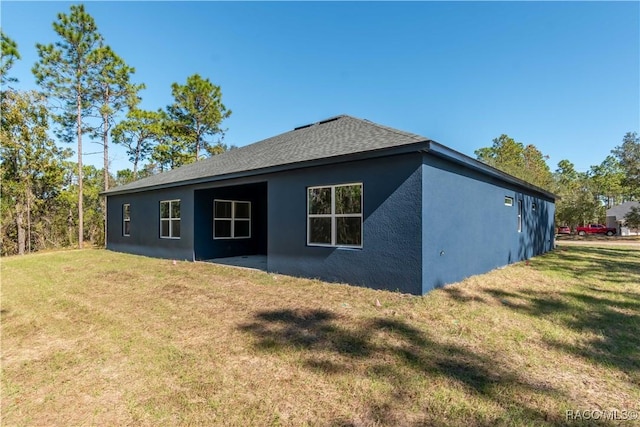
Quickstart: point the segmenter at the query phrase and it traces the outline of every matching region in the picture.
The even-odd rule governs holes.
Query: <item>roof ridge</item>
[[[356,117],[348,115],[344,115],[342,116],[361,121],[374,126],[399,135],[403,136],[407,136],[415,138],[419,141],[430,141],[430,139],[421,135],[409,132],[404,131],[391,127],[374,122],[367,119],[363,119]]]

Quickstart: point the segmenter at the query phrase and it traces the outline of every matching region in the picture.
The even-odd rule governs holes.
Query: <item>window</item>
[[[522,200],[518,200],[518,213],[517,220],[518,232],[521,232],[522,230]]]
[[[123,204],[123,228],[122,230],[123,236],[130,236],[130,204]]]
[[[230,239],[251,238],[251,202],[243,201],[219,200],[214,200],[214,239]]]
[[[180,200],[172,200],[168,201],[160,201],[160,238],[180,239]]]
[[[307,244],[317,246],[333,246],[362,248],[362,226],[363,222],[362,207],[362,183],[308,188],[307,213],[308,218],[307,225]]]
[[[513,206],[513,198],[508,196],[505,196],[504,201],[505,206]]]

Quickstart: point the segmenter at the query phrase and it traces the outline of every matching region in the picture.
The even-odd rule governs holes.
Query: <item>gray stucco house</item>
[[[554,195],[479,162],[427,138],[342,114],[244,147],[107,191],[108,211],[107,249],[173,259],[202,260],[256,254],[267,255],[267,271],[421,295],[431,289],[551,250],[554,244]]]
[[[617,234],[622,236],[634,234],[638,234],[638,230],[633,230],[625,226],[625,216],[630,212],[633,207],[640,209],[640,202],[634,201],[628,201],[621,204],[614,206],[606,211],[606,222],[607,227],[614,227],[618,230]]]

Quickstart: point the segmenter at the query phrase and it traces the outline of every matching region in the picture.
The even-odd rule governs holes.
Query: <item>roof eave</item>
[[[428,149],[426,151],[436,156],[445,158],[456,163],[460,164],[483,173],[500,179],[509,183],[523,187],[541,194],[554,200],[559,199],[557,195],[497,169],[434,141],[430,141]]]
[[[215,175],[193,179],[165,183],[130,189],[126,189],[118,190],[118,187],[101,192],[100,195],[111,196],[136,193],[192,185],[230,180],[234,179],[251,177],[297,169],[328,165],[353,161],[369,159],[414,152],[419,152],[423,151],[429,147],[430,140],[425,139],[411,144],[342,155],[285,164],[276,165],[264,168],[236,172],[220,175]]]

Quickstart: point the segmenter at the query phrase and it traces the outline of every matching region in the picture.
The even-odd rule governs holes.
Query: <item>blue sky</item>
[[[109,45],[136,70],[134,81],[145,84],[142,107],[155,110],[171,103],[170,84],[184,81],[196,72],[221,86],[224,104],[234,112],[223,124],[228,130],[225,143],[241,146],[339,114],[347,114],[423,135],[475,158],[473,150],[490,145],[502,132],[526,144],[534,144],[547,156],[552,171],[561,159],[570,159],[581,172],[602,161],[629,131],[640,131],[640,2],[142,2],[86,2],[86,7]],[[2,30],[17,42],[22,58],[11,71],[20,81],[18,88],[36,88],[30,69],[37,60],[35,43],[51,43],[58,40],[51,26],[58,12],[68,13],[71,2],[19,2],[3,1],[0,9]],[[112,171],[130,167],[123,149],[111,147]],[[85,162],[101,165],[101,155],[86,155]],[[84,152],[99,151],[96,144]]]

